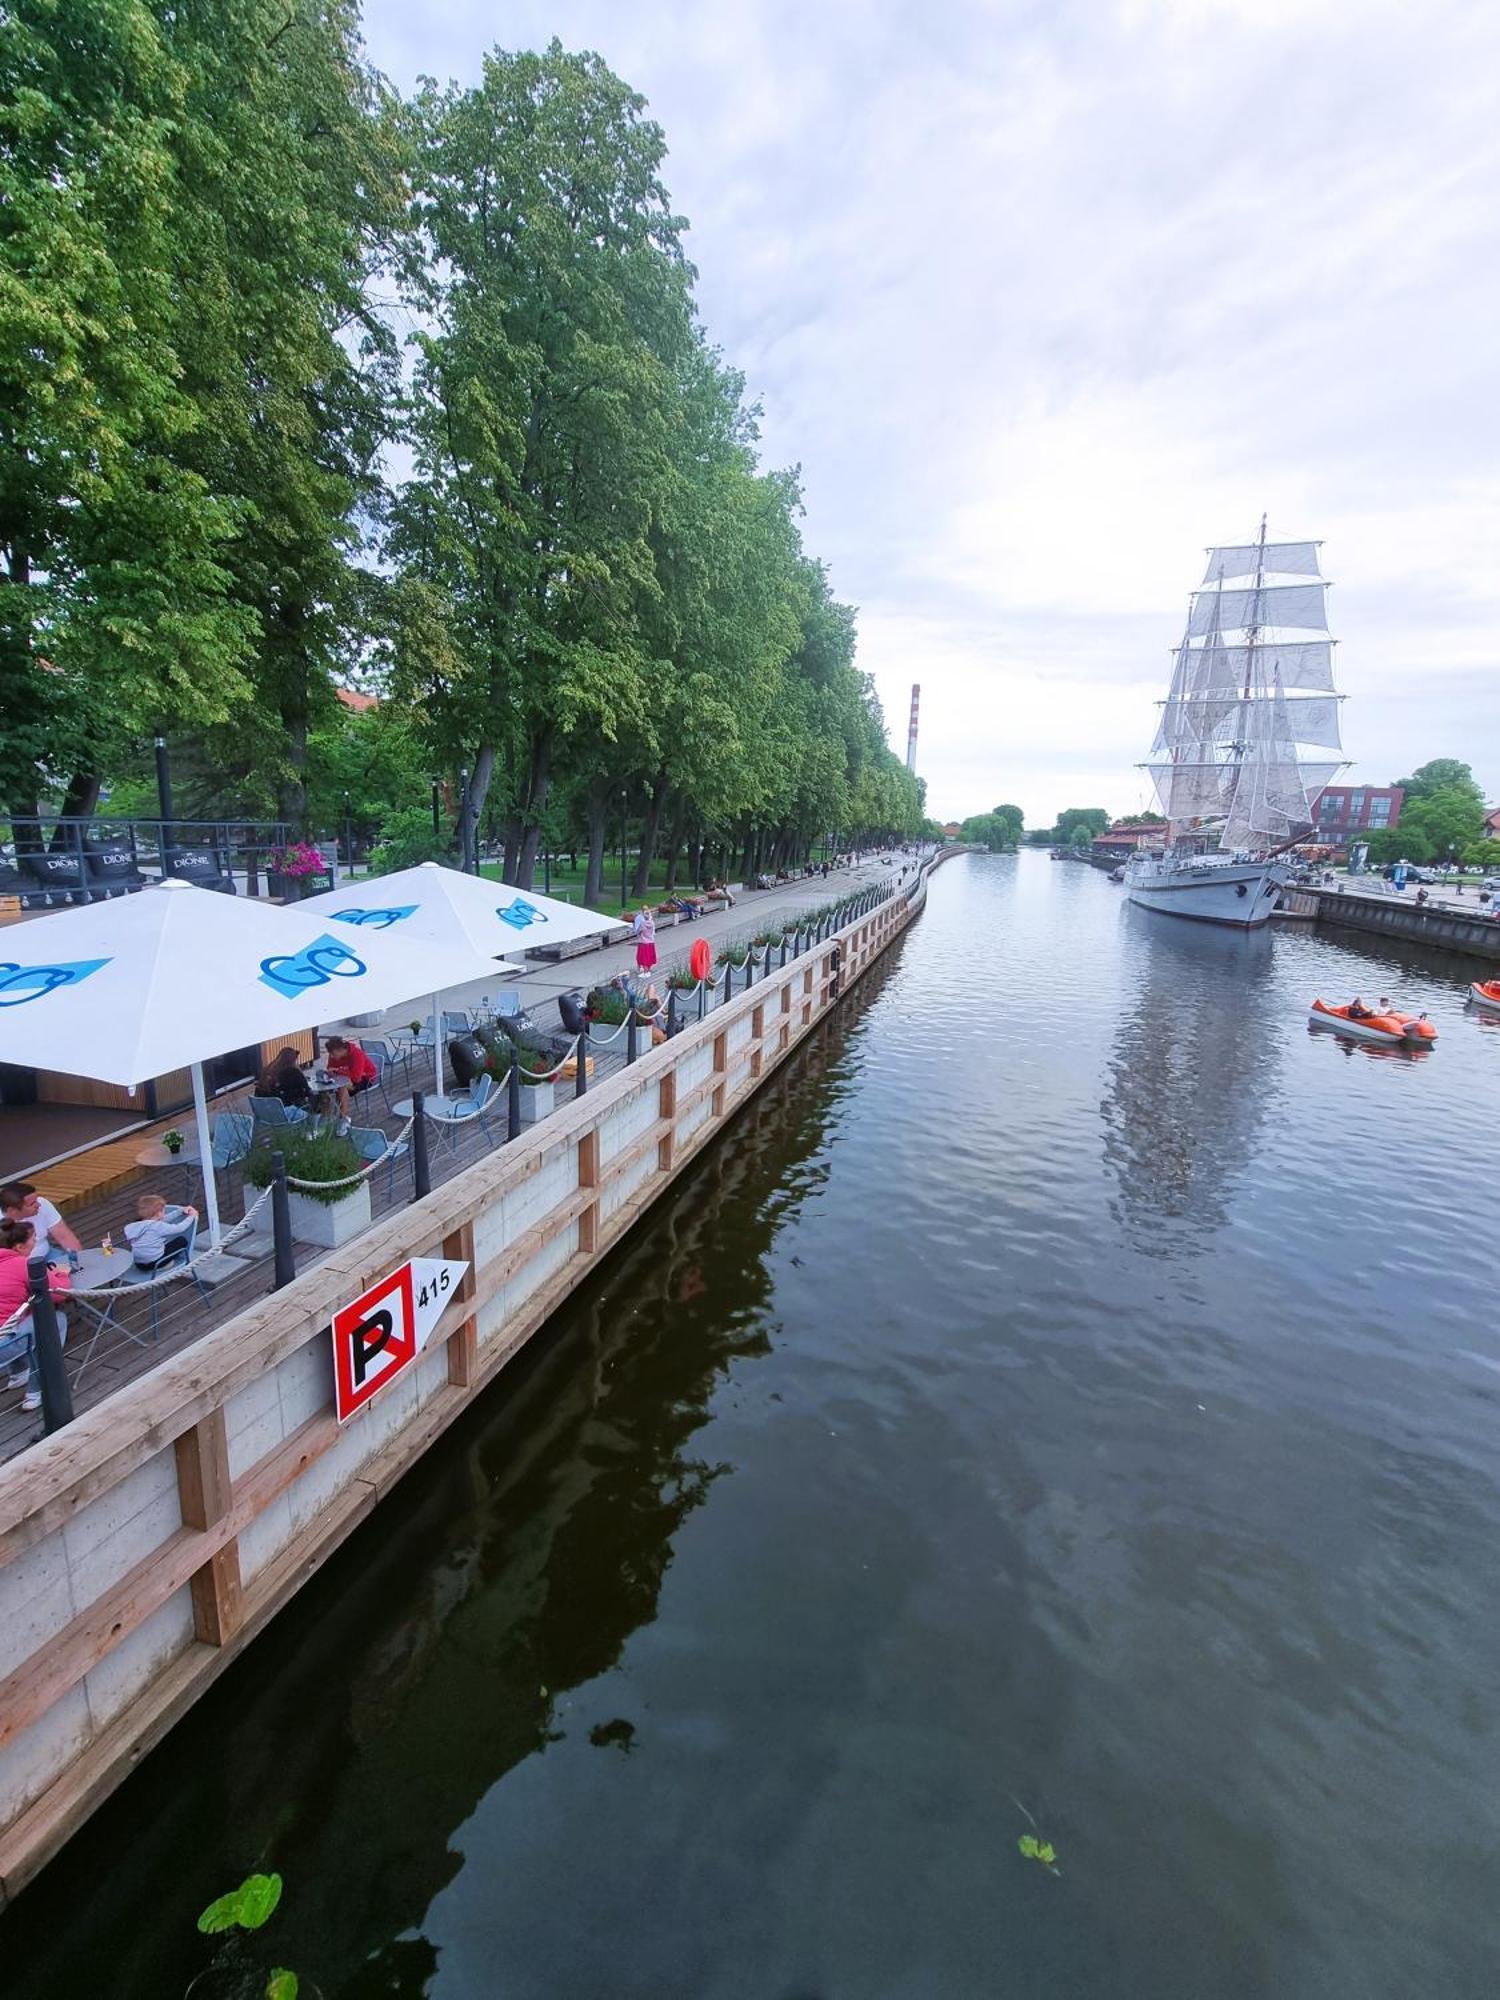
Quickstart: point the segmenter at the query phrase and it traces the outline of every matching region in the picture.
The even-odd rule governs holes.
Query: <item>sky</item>
[[[876,677],[894,746],[903,751],[911,683],[922,685],[918,767],[939,820],[1016,802],[1036,825],[1072,804],[1133,811],[1151,803],[1143,759],[1206,545],[1252,540],[1265,512],[1272,538],[1322,540],[1352,781],[1389,783],[1433,755],[1459,755],[1500,799],[1500,9],[1467,0],[963,0],[740,0],[719,9],[680,0],[516,0],[501,10],[470,0],[364,0],[369,55],[403,89],[420,74],[475,81],[486,47],[592,47],[647,100],[670,145],[665,178],[688,235],[706,329],[763,405],[763,460],[802,468],[807,550],[827,562],[836,594],[857,606],[861,664]]]

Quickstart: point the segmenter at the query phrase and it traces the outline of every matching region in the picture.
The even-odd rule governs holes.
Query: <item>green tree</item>
[[[490,54],[476,89],[425,87],[413,109],[417,199],[407,298],[432,326],[420,334],[408,423],[415,472],[395,501],[391,550],[406,582],[418,584],[447,633],[438,661],[399,646],[400,687],[449,756],[472,762],[471,812],[481,816],[498,777],[512,827],[506,871],[528,884],[559,742],[573,731],[612,736],[623,711],[644,706],[637,601],[656,587],[648,531],[669,479],[667,424],[676,372],[692,340],[687,268],[659,174],[665,141],[638,98],[596,56],[567,54],[555,41],[544,54]]]
[[[1110,823],[1110,816],[1103,808],[1069,808],[1060,813],[1053,831],[1054,840],[1059,844],[1071,844],[1077,832],[1082,831],[1088,839],[1104,831]]]
[[[1471,792],[1476,801],[1482,801],[1483,796],[1468,764],[1452,758],[1437,758],[1420,767],[1409,777],[1392,781],[1404,791],[1403,816],[1406,808],[1436,793],[1457,790]]]
[[[92,806],[101,739],[144,726],[166,711],[197,722],[222,718],[244,697],[254,620],[232,599],[226,552],[242,512],[184,462],[185,447],[202,429],[205,415],[183,382],[179,351],[190,311],[183,297],[178,143],[192,88],[191,61],[159,9],[139,0],[17,0],[0,29],[0,630],[0,708],[5,714],[0,782],[12,810],[35,811],[44,771],[78,770],[69,804]]]

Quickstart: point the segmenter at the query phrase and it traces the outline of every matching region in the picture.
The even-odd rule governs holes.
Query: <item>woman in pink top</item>
[[[40,1407],[40,1385],[35,1358],[32,1318],[24,1309],[30,1296],[28,1261],[36,1252],[36,1232],[30,1220],[7,1218],[0,1222],[0,1361],[8,1361],[11,1368],[3,1386],[8,1389],[25,1388],[21,1409],[30,1412]],[[65,1296],[71,1285],[67,1272],[54,1266],[48,1269],[49,1288],[54,1298]],[[58,1313],[59,1337],[66,1338],[66,1317]]]
[[[636,961],[638,970],[643,973],[651,971],[658,961],[655,940],[654,913],[649,905],[643,905],[632,923],[632,933],[636,941]]]

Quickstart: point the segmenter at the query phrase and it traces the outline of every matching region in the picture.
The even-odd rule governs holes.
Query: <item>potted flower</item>
[[[181,1131],[174,1128],[163,1134],[162,1143],[167,1152],[175,1158],[181,1153],[185,1142]]]
[[[244,1165],[246,1213],[274,1177],[273,1153],[278,1150],[284,1158],[290,1181],[311,1184],[289,1189],[292,1234],[296,1240],[332,1250],[370,1227],[371,1207],[368,1179],[361,1174],[365,1162],[351,1140],[321,1126],[299,1125],[277,1134],[275,1147],[256,1145]]]
[[[268,886],[270,894],[285,901],[298,900],[305,896],[314,880],[329,875],[329,867],[317,846],[303,839],[272,851],[268,857]]]

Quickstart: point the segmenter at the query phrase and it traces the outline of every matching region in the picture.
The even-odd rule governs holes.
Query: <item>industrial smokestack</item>
[[[909,772],[915,772],[918,731],[920,684],[913,684],[912,690],[906,765]]]

